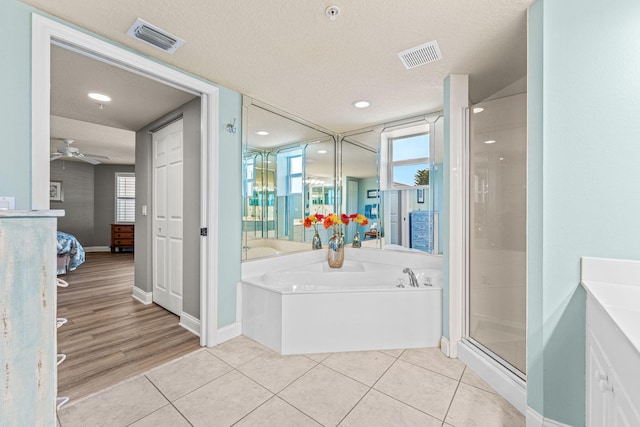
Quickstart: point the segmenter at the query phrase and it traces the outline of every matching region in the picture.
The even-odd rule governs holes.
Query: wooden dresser
[[[111,224],[111,252],[114,253],[118,247],[121,252],[123,248],[129,248],[133,250],[134,246],[134,224]]]

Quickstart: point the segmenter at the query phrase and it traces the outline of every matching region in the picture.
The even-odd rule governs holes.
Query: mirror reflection
[[[414,250],[437,254],[442,253],[440,226],[440,216],[442,209],[443,167],[443,150],[444,146],[443,121],[441,114],[433,114],[415,122],[385,128],[381,133],[380,160],[381,158],[380,179],[382,192],[383,220],[386,230],[382,243],[384,249]]]
[[[359,231],[359,239],[362,247],[379,248],[379,238],[383,235],[380,219],[380,206],[378,172],[378,156],[379,134],[371,130],[345,136],[341,141],[340,148],[340,195],[342,195],[340,202],[341,211],[349,215],[357,213],[364,215],[368,222],[364,227],[352,222],[345,228],[345,242],[352,242],[356,232]]]
[[[332,212],[335,201],[335,142],[331,134],[313,126],[252,102],[244,107],[243,196],[243,248],[242,259],[244,260],[309,249],[313,233],[303,227],[304,217],[314,210]]]
[[[368,218],[366,227],[351,223],[345,227],[345,244],[350,245],[357,231],[362,248],[379,248],[441,254],[440,214],[442,210],[443,166],[443,118],[438,113],[338,135],[252,100],[244,100],[243,127],[243,246],[242,259],[247,260],[287,253],[311,250],[316,228],[322,244],[326,245],[333,230],[325,230],[321,223],[310,227],[304,227],[304,219],[313,214],[326,215],[330,213],[361,214]]]

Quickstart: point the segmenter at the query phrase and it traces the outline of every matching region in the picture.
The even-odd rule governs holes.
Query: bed
[[[59,231],[57,233],[57,274],[60,275],[74,270],[85,261],[85,253],[84,249],[78,241],[73,235]]]

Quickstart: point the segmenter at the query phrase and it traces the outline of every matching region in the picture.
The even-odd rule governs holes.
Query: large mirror
[[[339,177],[338,184],[339,188],[341,212],[348,214],[360,213],[367,218],[368,224],[362,227],[357,224],[351,223],[345,228],[345,242],[350,243],[358,230],[362,248],[379,248],[383,232],[381,220],[381,214],[378,165],[379,153],[379,133],[372,129],[351,132],[341,138],[339,146]]]
[[[303,227],[303,219],[312,212],[333,212],[336,205],[335,182],[336,149],[334,137],[327,131],[252,100],[245,99],[243,109],[243,244],[242,259],[245,260],[310,249],[314,230]]]
[[[441,222],[443,183],[443,165],[444,139],[442,114],[440,112],[387,125],[380,131],[380,177],[382,222],[384,231],[381,243],[383,248],[391,249],[419,251],[435,254],[442,254],[441,235]]]
[[[311,250],[315,228],[304,228],[304,219],[311,214],[345,213],[350,214],[359,213],[367,218],[368,224],[362,227],[352,223],[345,227],[345,243],[350,244],[357,230],[362,247],[417,251],[434,254],[442,254],[440,217],[442,208],[443,170],[443,119],[440,112],[339,135],[245,97],[243,117],[243,241],[242,260],[248,260],[287,253]],[[316,226],[321,242],[326,243],[330,236],[320,223]]]

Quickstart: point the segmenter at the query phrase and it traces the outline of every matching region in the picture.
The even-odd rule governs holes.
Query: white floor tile
[[[400,360],[402,360],[449,377],[459,381],[464,371],[465,365],[457,359],[448,358],[437,348],[426,348],[422,349],[408,349],[400,356]]]
[[[130,425],[129,427],[190,427],[189,423],[173,406],[169,404],[138,421]]]
[[[76,403],[64,406],[57,414],[63,427],[73,427],[126,426],[161,408],[169,403],[145,376],[138,376]]]
[[[455,392],[458,381],[434,372],[402,361],[398,359],[394,364],[375,385],[375,389],[443,421]]]
[[[364,395],[368,391],[368,387],[358,382],[321,365],[318,365],[284,390],[278,395],[284,400],[322,424],[328,426],[336,426],[340,421]]]
[[[238,421],[274,395],[237,371],[232,371],[185,396],[175,401],[173,405],[195,426],[228,426]]]
[[[525,427],[525,417],[504,399],[500,396],[463,383],[461,383],[456,393],[445,421],[455,427]]]
[[[265,354],[254,359],[238,368],[243,373],[258,383],[272,392],[277,393],[318,364],[303,356],[281,356],[277,354]]]
[[[181,397],[232,370],[230,366],[219,359],[206,350],[203,349],[152,370],[145,375],[171,402]]]
[[[341,427],[386,427],[390,426],[417,427],[440,427],[442,423],[441,421],[405,404],[372,389],[356,406],[340,424]]]
[[[322,364],[369,386],[373,385],[391,365],[396,359],[393,357],[378,351],[364,351],[362,352],[354,352],[336,353],[324,360]]]
[[[237,423],[234,427],[319,427],[322,426],[298,410],[277,397],[271,399]]]

